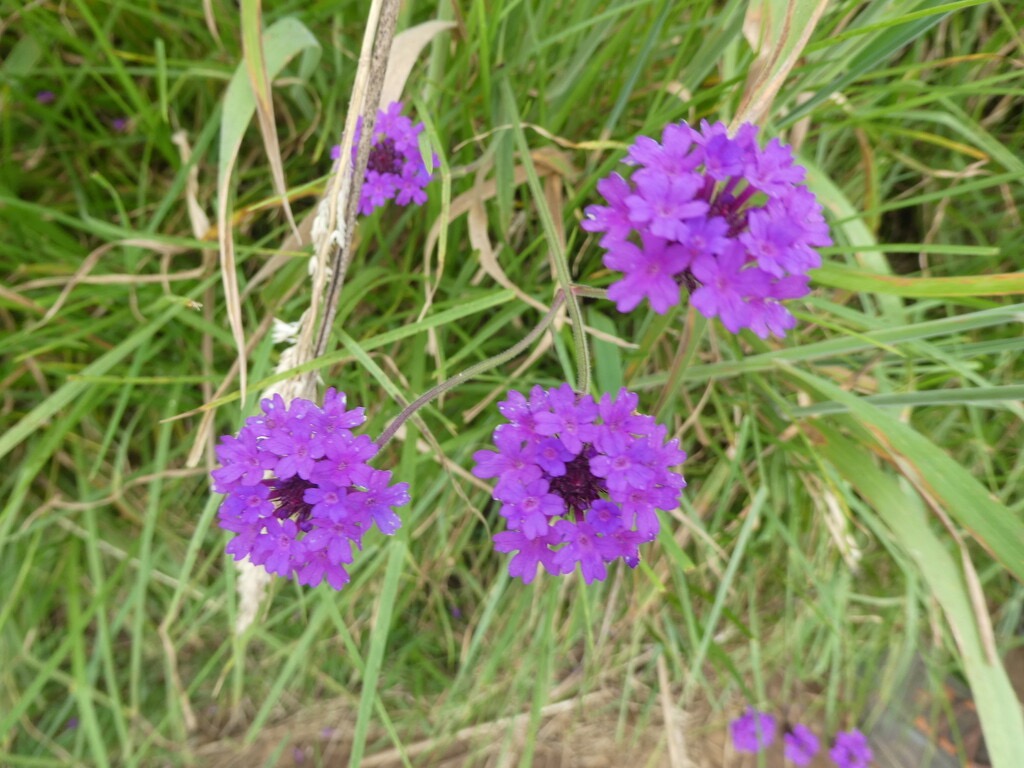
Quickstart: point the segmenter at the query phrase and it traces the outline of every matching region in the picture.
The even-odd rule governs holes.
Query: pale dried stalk
[[[375,0],[371,12],[371,20],[361,53],[360,66],[346,124],[345,134],[338,163],[342,171],[336,183],[344,195],[329,195],[329,215],[327,231],[331,233],[328,243],[317,246],[318,254],[332,252],[332,261],[325,313],[320,326],[313,356],[323,355],[326,348],[345,276],[352,259],[352,238],[363,179],[366,169],[376,116],[396,27],[399,8],[399,0]],[[358,111],[363,117],[362,131],[354,169],[347,162],[355,132],[356,96],[363,98],[358,104]],[[369,36],[371,25],[376,27],[375,42]],[[347,178],[350,183],[342,185],[342,181]],[[366,62],[371,50],[373,58]],[[318,228],[314,222],[314,236]],[[323,263],[318,258],[317,267]]]
[[[323,354],[334,318],[341,285],[351,260],[351,248],[356,214],[371,143],[380,94],[397,20],[398,0],[374,0],[370,9],[342,139],[341,152],[325,196],[320,203],[311,228],[314,251],[310,267],[313,285],[309,306],[300,320],[295,344],[286,351],[291,360],[288,366],[278,366],[278,372],[303,364]],[[311,372],[282,383],[276,391],[287,400],[296,397],[312,398],[315,394],[316,372]],[[364,122],[354,167],[343,159],[350,157],[359,116]],[[325,292],[329,295],[314,345],[314,332]]]
[[[820,0],[812,7],[808,9],[796,0],[787,0],[785,7],[785,14],[778,32],[771,41],[762,38],[772,34],[772,20],[766,11],[778,6],[771,3],[752,3],[748,12],[747,23],[757,22],[762,40],[750,39],[751,44],[757,51],[757,58],[751,68],[740,104],[730,126],[730,133],[734,133],[745,122],[761,124],[769,113],[775,98],[789,74],[796,64],[828,4],[828,0]],[[798,14],[798,4],[805,15]]]
[[[289,370],[323,354],[335,315],[341,287],[351,259],[352,235],[387,63],[397,21],[398,0],[374,0],[370,9],[352,94],[350,100],[340,155],[325,198],[321,201],[312,226],[314,253],[311,262],[313,285],[309,306],[297,323],[293,343],[282,354],[275,372]],[[272,577],[264,570],[245,559],[237,563],[239,608],[235,628],[236,634],[242,634],[254,622]],[[271,385],[263,394],[267,398],[279,393],[287,403],[296,398],[315,399],[318,373],[310,371]],[[364,119],[355,167],[349,161],[359,115]],[[313,334],[325,289],[328,293],[326,307],[314,347]]]

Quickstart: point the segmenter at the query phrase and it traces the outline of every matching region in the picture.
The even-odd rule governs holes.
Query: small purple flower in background
[[[365,422],[362,408],[347,410],[345,395],[332,388],[326,391],[322,407],[300,397],[286,405],[280,395],[261,401],[262,415],[249,417],[237,436],[225,435],[215,450],[222,466],[212,472],[215,492],[226,494],[219,509],[219,526],[236,534],[225,550],[237,560],[245,559],[283,577],[297,577],[300,584],[315,586],[325,580],[335,589],[341,589],[350,579],[344,566],[353,562],[352,544],[361,549],[362,536],[375,524],[384,534],[394,534],[401,522],[391,509],[409,501],[407,483],[390,484],[391,472],[371,468],[367,463],[377,452],[377,447],[366,435],[355,436],[349,429]]]
[[[638,545],[655,539],[660,525],[655,511],[676,508],[685,480],[674,468],[687,458],[675,439],[666,441],[667,428],[657,424],[652,417],[635,413],[639,397],[623,388],[615,397],[605,393],[598,402],[565,384],[553,389],[532,388],[529,398],[514,390],[497,406],[510,423],[497,426],[492,437],[498,452],[486,450],[475,453],[473,475],[482,478],[498,478],[493,497],[502,503],[500,512],[507,522],[507,530],[494,535],[495,548],[501,552],[518,552],[509,563],[509,573],[529,584],[536,576],[538,563],[552,574],[570,574],[578,564],[587,584],[607,577],[606,563],[621,557],[632,568],[639,562]]]
[[[775,718],[768,714],[757,710],[752,707],[748,707],[745,713],[731,722],[730,727],[734,747],[738,751],[756,753],[768,746],[774,741],[776,726]]]
[[[426,168],[419,147],[418,136],[424,129],[423,122],[414,124],[409,118],[401,114],[402,102],[392,102],[387,108],[379,111],[375,122],[373,140],[369,154],[363,188],[361,192],[359,213],[367,215],[393,198],[398,205],[404,206],[411,202],[421,206],[427,199],[424,189],[433,178]],[[362,128],[362,117],[357,122],[356,135],[352,150],[352,161],[355,161]],[[331,159],[338,159],[341,149],[340,144],[331,148]],[[433,163],[438,164],[438,157],[434,155]]]
[[[839,768],[868,768],[873,758],[873,752],[870,747],[866,735],[855,729],[850,731],[837,733],[829,755]]]
[[[783,735],[785,757],[795,765],[800,766],[808,766],[819,750],[819,740],[808,727],[798,723],[786,729]]]
[[[112,130],[119,133],[124,133],[128,131],[130,127],[130,120],[126,117],[117,117],[109,120],[109,124]]]
[[[39,104],[48,105],[53,103],[56,99],[56,95],[53,91],[47,90],[40,90],[35,94],[35,99]]]
[[[682,122],[665,127],[660,144],[650,137],[638,137],[623,163],[637,167],[628,180],[615,173],[603,179],[596,186],[609,205],[587,207],[583,229],[602,233],[605,266],[624,275],[609,287],[609,297],[621,312],[629,312],[647,298],[653,310],[662,315],[679,302],[680,286],[688,288],[693,306],[708,318],[717,316],[732,333],[746,327],[762,338],[783,335],[796,321],[780,302],[808,294],[808,271],[821,265],[816,249],[832,243],[819,201],[802,183],[806,170],[793,162],[791,150],[774,139],[761,149],[757,143],[757,127],[746,123],[731,137],[722,123],[711,125],[703,121],[699,131]]]

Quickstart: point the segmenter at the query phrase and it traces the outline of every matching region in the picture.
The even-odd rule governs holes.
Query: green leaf
[[[825,399],[845,405],[854,419],[867,428],[878,447],[892,458],[912,483],[926,487],[928,492],[955,521],[971,532],[975,539],[1020,581],[1024,582],[1024,523],[1017,514],[993,499],[987,490],[961,465],[940,448],[909,426],[885,411],[817,376],[782,364],[788,374],[821,393]]]
[[[945,298],[1012,295],[1024,293],[1024,272],[986,275],[972,275],[938,278],[919,278],[874,274],[828,262],[812,273],[814,283],[856,292],[869,292],[919,298]]]
[[[241,62],[232,77],[225,94],[220,135],[217,182],[218,218],[217,222],[222,274],[228,319],[238,356],[240,385],[242,392],[246,391],[247,369],[244,352],[245,339],[231,225],[231,178],[243,137],[256,111],[256,97],[251,84],[247,62]],[[265,55],[260,68],[268,81],[277,75],[292,58],[304,50],[319,50],[319,43],[305,25],[293,18],[283,18],[270,27],[263,34],[263,51]]]
[[[920,496],[912,490],[878,468],[868,451],[825,427],[816,425],[827,440],[817,448],[872,506],[879,516],[892,531],[900,545],[915,562],[948,621],[960,652],[960,659],[972,691],[984,735],[986,747],[994,768],[1018,768],[1024,764],[1024,721],[1020,704],[1002,665],[991,661],[985,649],[963,570],[928,524]]]

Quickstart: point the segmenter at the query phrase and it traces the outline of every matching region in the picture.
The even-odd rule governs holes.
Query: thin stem
[[[554,263],[557,281],[562,292],[567,297],[568,313],[572,321],[572,334],[574,342],[577,381],[576,392],[588,394],[590,387],[590,358],[581,309],[573,289],[573,284],[565,254],[556,232],[553,218],[534,166],[518,114],[511,86],[506,78],[502,82],[502,91],[508,113],[513,119],[513,133],[531,192],[537,204],[537,208]]]
[[[337,177],[339,181],[351,179],[344,210],[337,210],[334,215],[341,218],[343,239],[332,251],[330,281],[326,293],[325,309],[314,347],[314,357],[322,356],[327,348],[346,274],[353,258],[352,244],[359,201],[374,132],[374,125],[379,108],[385,73],[395,33],[399,8],[399,0],[383,0],[379,7],[375,4],[371,9],[380,12],[375,35],[367,34],[362,46],[371,48],[369,68],[366,72],[365,88],[361,105],[356,106],[354,97],[350,105],[350,115],[346,122],[346,134],[343,138]],[[349,169],[348,162],[356,125],[355,116],[361,114],[364,121],[355,161]],[[336,192],[332,185],[330,205],[337,206]]]
[[[589,298],[608,300],[608,293],[607,289],[596,288],[578,284],[577,284],[572,287],[572,293],[577,296]]]
[[[378,448],[383,448],[392,438],[400,427],[420,408],[442,394],[463,383],[517,356],[533,344],[536,340],[551,324],[565,300],[565,292],[559,289],[554,296],[551,307],[537,326],[521,340],[504,352],[467,368],[429,390],[403,409],[376,441]]]

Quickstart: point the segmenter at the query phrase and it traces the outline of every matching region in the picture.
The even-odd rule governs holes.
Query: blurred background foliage
[[[268,333],[273,316],[294,322],[309,304],[308,247],[290,241],[257,128],[249,127],[238,159],[231,207],[250,372],[248,398],[241,403],[219,272],[215,220],[218,134],[237,117],[222,110],[225,87],[242,60],[239,10],[234,3],[4,2],[0,41],[0,459],[0,656],[0,763],[15,765],[335,764],[373,754],[365,764],[572,764],[570,758],[677,765],[680,737],[698,765],[741,765],[724,741],[725,723],[749,702],[827,734],[857,725],[872,735],[880,765],[911,765],[900,751],[1001,766],[1020,766],[1024,528],[1021,335],[1022,11],[1001,2],[831,2],[764,113],[763,131],[793,144],[827,210],[835,242],[784,341],[732,336],[683,307],[663,317],[587,300],[597,390],[629,386],[688,450],[686,496],[637,571],[615,567],[607,583],[586,586],[577,577],[511,583],[489,541],[500,522],[485,486],[467,475],[470,455],[488,442],[504,391],[573,380],[569,327],[545,338],[546,349],[463,385],[421,412],[430,434],[413,425],[380,457],[414,493],[395,540],[369,539],[343,593],[274,581],[263,611],[244,636],[235,636],[237,578],[216,525],[207,476],[217,433],[236,431],[280,357]],[[367,407],[369,434],[378,434],[399,409],[388,390],[410,399],[459,370],[508,348],[539,320],[538,310],[497,285],[476,244],[482,232],[511,283],[543,307],[555,288],[539,207],[551,209],[577,281],[599,287],[610,282],[597,243],[577,226],[598,179],[615,169],[630,141],[676,120],[731,120],[755,81],[757,19],[778,20],[784,2],[445,2],[404,4],[399,30],[436,18],[455,22],[426,49],[403,94],[442,160],[424,208],[383,210],[362,221],[330,352],[316,363],[323,380]],[[265,26],[290,16],[320,42],[275,78],[273,104],[291,206],[300,222],[314,209],[339,139],[365,21],[365,2],[274,3],[263,8]],[[541,177],[543,198],[518,179],[520,129]],[[973,695],[986,739],[959,717]]]

